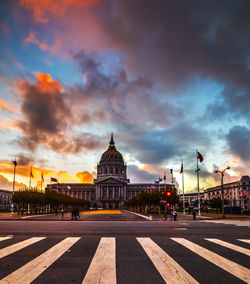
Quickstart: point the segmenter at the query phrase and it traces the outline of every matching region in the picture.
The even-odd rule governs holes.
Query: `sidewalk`
[[[196,216],[196,220],[215,220],[224,219],[222,216],[222,214],[206,213],[202,213],[202,214],[200,217],[197,213]],[[225,219],[228,220],[250,220],[250,216],[235,214],[225,214]],[[192,220],[193,220],[193,215],[191,214],[186,213],[185,215],[181,212],[177,212],[177,221]],[[150,216],[151,215],[152,217],[152,221],[160,221],[165,220],[165,219],[164,215],[155,214],[147,214],[149,215],[145,215],[148,219]],[[167,215],[167,219],[170,220],[171,220],[171,215]],[[173,215],[172,218],[173,220]]]
[[[126,210],[122,210],[122,214],[118,216],[114,215],[102,214],[98,215],[100,216],[84,214],[80,214],[80,220],[85,221],[90,221],[101,220],[105,221],[120,220],[124,221],[133,220],[156,221],[161,221],[165,220],[165,216],[157,214],[146,214],[148,215],[141,214],[137,214],[133,212],[130,212]],[[0,220],[23,220],[56,221],[71,220],[71,212],[65,212],[64,218],[61,217],[61,213],[55,214],[56,213],[44,214],[28,214],[18,215],[16,212],[12,214],[9,212],[0,212]],[[196,213],[196,220],[240,220],[244,221],[250,220],[250,216],[242,215],[231,214],[227,214],[225,219],[222,218],[222,214],[208,213],[202,213],[201,217]],[[177,221],[189,221],[193,220],[193,215],[186,213],[184,216],[182,212],[177,212]],[[169,220],[173,219],[173,216],[167,214],[167,219]]]

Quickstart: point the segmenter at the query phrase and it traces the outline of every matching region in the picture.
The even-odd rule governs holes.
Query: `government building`
[[[48,184],[47,188],[51,190],[56,191],[62,194],[65,194],[71,197],[87,200],[91,201],[91,206],[106,208],[121,208],[124,204],[125,201],[130,199],[139,193],[143,191],[149,192],[153,190],[172,190],[172,184],[159,184],[155,185],[147,183],[131,183],[127,176],[127,167],[120,152],[116,149],[113,134],[111,136],[108,149],[101,155],[101,159],[97,165],[97,176],[91,184],[81,183],[62,183]]]

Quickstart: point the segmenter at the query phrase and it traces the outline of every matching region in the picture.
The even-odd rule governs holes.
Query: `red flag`
[[[181,165],[180,174],[184,173],[183,172],[183,162]]]
[[[203,160],[203,156],[197,151],[197,160],[198,158],[201,163]]]

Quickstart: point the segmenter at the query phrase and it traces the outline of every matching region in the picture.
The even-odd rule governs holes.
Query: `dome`
[[[123,158],[120,152],[116,150],[115,143],[113,138],[113,134],[112,132],[111,137],[109,144],[109,148],[102,154],[101,158],[100,163],[111,162],[111,163],[114,162],[124,163]]]

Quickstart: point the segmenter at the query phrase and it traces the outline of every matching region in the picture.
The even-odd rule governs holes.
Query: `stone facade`
[[[11,202],[11,198],[12,192],[7,190],[1,189],[0,190],[0,211],[10,210]]]
[[[248,176],[242,176],[240,180],[234,182],[228,183],[223,184],[224,195],[224,199],[228,201],[229,203],[228,207],[229,206],[236,207],[234,206],[241,207],[242,210],[246,211],[250,211],[250,177]],[[222,197],[221,189],[221,185],[220,185],[204,190],[204,200],[210,200],[217,197]]]
[[[55,184],[47,185],[47,187],[60,193],[73,197],[90,201],[92,205],[104,208],[121,208],[126,200],[130,199],[142,191],[163,190],[172,188],[172,184],[164,184],[154,185],[147,183],[138,183],[130,184],[130,181],[127,177],[127,167],[120,152],[116,150],[113,134],[111,137],[108,149],[102,154],[101,159],[97,165],[97,176],[92,184],[75,183],[63,184]]]

